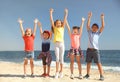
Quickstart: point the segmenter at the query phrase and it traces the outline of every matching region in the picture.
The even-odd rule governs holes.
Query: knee
[[[70,64],[74,64],[74,61],[70,61]]]
[[[60,63],[63,64],[64,62],[64,60],[62,59],[60,59]]]
[[[27,65],[28,64],[28,60],[26,58],[24,61],[24,65]]]
[[[81,63],[80,60],[75,61],[79,64]]]
[[[30,64],[34,65],[33,64],[34,62],[33,63],[33,59],[30,59]]]

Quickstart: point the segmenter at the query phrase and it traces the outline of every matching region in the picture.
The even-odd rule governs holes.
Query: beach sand
[[[92,68],[91,73],[91,75],[89,80],[87,79],[81,79],[83,80],[78,79],[78,71],[75,67],[74,72],[75,79],[73,80],[69,78],[70,76],[70,72],[69,68],[64,68],[63,74],[64,72],[64,77],[62,78],[55,79],[54,77],[55,71],[55,67],[51,67],[51,70],[50,77],[45,78],[40,76],[43,72],[42,66],[35,66],[34,70],[35,72],[35,76],[34,78],[30,77],[30,69],[29,64],[27,70],[28,76],[25,78],[23,78],[23,65],[21,64],[12,63],[4,62],[0,62],[0,82],[79,82],[77,81],[81,82],[79,81],[84,82],[101,82],[97,79],[99,79],[99,74],[97,70],[93,70]],[[104,74],[105,79],[104,82],[120,82],[120,73],[115,72],[105,71]],[[86,70],[84,68],[82,72],[83,74],[84,75],[86,74]]]

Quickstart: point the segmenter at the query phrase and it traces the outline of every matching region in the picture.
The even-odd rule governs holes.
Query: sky
[[[44,30],[50,30],[51,25],[50,24],[49,13],[49,9],[52,8],[54,9],[54,13],[53,14],[54,20],[59,19],[61,19],[62,20],[64,16],[64,9],[67,8],[69,9],[68,21],[72,29],[72,26],[80,26],[81,22],[81,18],[84,17],[87,19],[88,12],[91,11],[92,11],[93,15],[91,19],[91,25],[94,23],[100,24],[98,25],[101,26],[101,21],[100,17],[101,13],[104,13],[105,17],[105,28],[99,40],[99,46],[101,50],[120,50],[120,5],[120,0],[0,0],[0,45],[0,51],[5,51],[24,50],[24,44],[20,30],[19,24],[18,24],[17,20],[18,18],[22,18],[24,21],[23,25],[25,30],[27,27],[31,27],[33,29],[34,22],[33,24],[33,22],[35,18],[38,18],[41,23],[42,23],[43,29]],[[81,40],[81,48],[84,50],[86,50],[88,46],[88,35],[86,29],[86,25],[87,21],[85,21],[83,32]],[[35,43],[34,48],[35,46],[35,50],[41,50],[41,41],[39,28],[38,27],[36,34]],[[65,29],[65,33],[64,38],[66,51],[70,49],[70,39],[66,27]],[[52,40],[51,43],[51,50],[54,50],[54,44]]]

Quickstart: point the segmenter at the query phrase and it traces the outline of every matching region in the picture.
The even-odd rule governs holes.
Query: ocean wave
[[[103,70],[107,71],[120,72],[120,67],[118,66],[114,67],[116,66],[112,67],[114,66],[103,66]],[[42,61],[35,61],[34,64],[40,66],[42,66]],[[70,68],[68,67],[70,67],[70,63],[64,63],[64,67]],[[51,66],[54,67],[55,67],[56,63],[55,61],[52,61]],[[97,69],[99,68],[95,65],[92,65],[91,68],[93,69]],[[85,69],[86,69],[86,65],[84,64],[82,64],[82,68]],[[77,63],[74,63],[74,67],[77,68]]]

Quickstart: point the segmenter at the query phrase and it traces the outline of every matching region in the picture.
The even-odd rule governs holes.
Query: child
[[[88,15],[87,30],[88,31],[89,43],[88,48],[86,54],[87,69],[87,74],[83,77],[85,78],[89,78],[90,76],[89,77],[90,72],[90,68],[92,60],[94,59],[94,61],[97,65],[99,70],[100,75],[100,79],[98,80],[104,80],[102,67],[100,59],[100,55],[98,49],[99,48],[98,45],[98,41],[101,34],[104,28],[104,14],[101,14],[101,19],[102,25],[100,29],[99,28],[99,27],[95,22],[92,26],[92,28],[90,28],[90,21],[92,16],[92,12],[91,11]]]
[[[42,26],[40,22],[38,22],[38,25],[40,29],[40,33],[42,41],[42,51],[38,57],[38,59],[42,58],[43,66],[44,72],[41,76],[45,77],[49,77],[50,70],[50,66],[52,59],[50,52],[50,40],[51,36],[49,31],[45,30],[43,33],[42,28]]]
[[[74,26],[72,31],[71,33],[70,27],[67,21],[67,23],[66,23],[70,37],[71,41],[71,47],[69,55],[70,53],[69,58],[70,56],[70,66],[71,74],[70,78],[73,79],[74,79],[73,68],[74,70],[74,59],[75,57],[78,65],[79,75],[79,79],[82,79],[82,69],[80,61],[80,58],[82,54],[82,52],[80,48],[80,40],[82,35],[82,31],[85,19],[83,17],[82,19],[82,23],[80,27],[80,29],[78,26]]]
[[[28,63],[28,58],[30,60],[31,74],[32,77],[34,77],[34,61],[33,63],[34,59],[34,42],[36,31],[37,21],[39,20],[35,19],[34,22],[34,29],[33,33],[31,28],[27,28],[26,31],[24,31],[22,23],[24,22],[20,19],[18,19],[19,25],[20,23],[20,28],[22,33],[23,41],[24,39],[25,48],[25,52],[24,65],[24,77],[26,77],[26,67]]]
[[[53,9],[50,9],[50,18],[51,24],[54,34],[54,38],[55,48],[56,62],[56,71],[55,78],[59,78],[57,77],[62,78],[63,76],[63,72],[62,74],[63,69],[64,57],[64,49],[65,51],[64,46],[64,26],[65,26],[68,13],[68,11],[69,10],[65,9],[65,15],[63,23],[61,20],[57,20],[54,22],[52,14],[53,14]],[[58,71],[59,67],[59,63],[60,65],[60,71]]]

